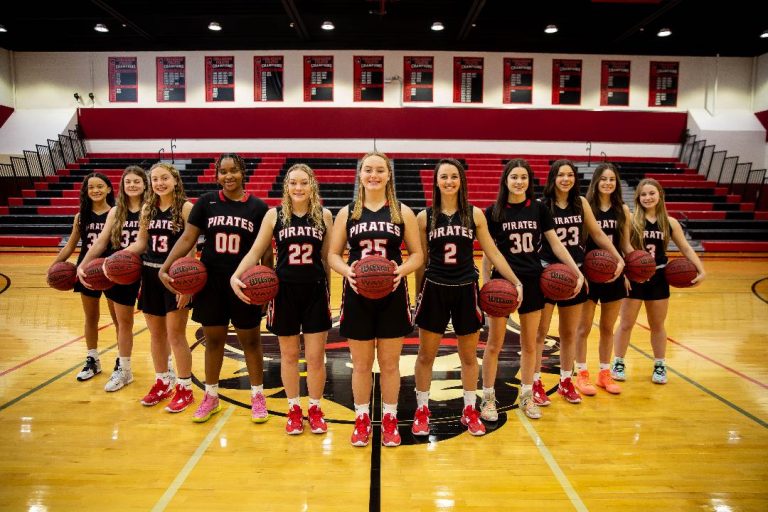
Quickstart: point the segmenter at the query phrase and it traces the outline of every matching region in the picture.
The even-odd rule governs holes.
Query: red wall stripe
[[[755,115],[761,123],[766,130],[766,140],[768,143],[768,110],[767,110],[755,113]]]
[[[0,127],[2,127],[7,120],[12,114],[14,111],[14,109],[6,106],[0,105]]]

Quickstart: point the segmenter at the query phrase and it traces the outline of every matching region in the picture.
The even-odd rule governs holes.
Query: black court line
[[[4,287],[0,290],[0,294],[6,291],[11,285],[11,280],[7,275],[0,273],[0,277],[4,278],[6,282],[5,283]]]
[[[752,285],[751,290],[754,295],[763,302],[768,303],[768,299],[760,294],[757,290],[757,286],[761,283],[767,280],[768,280],[768,278],[764,278],[757,281]]]
[[[82,361],[33,388],[25,392],[0,406],[0,412],[53,383],[60,379],[74,370],[82,366]],[[117,343],[116,343],[99,352],[99,356],[117,347]],[[132,334],[135,336],[142,333],[148,329],[145,327]]]
[[[381,409],[382,405],[377,404],[376,400],[380,374],[374,373],[374,377],[372,381],[371,412],[372,433],[370,441],[372,443],[369,498],[369,512],[380,512],[381,508],[381,453],[382,449],[381,440],[381,419],[382,421]]]
[[[757,417],[723,397],[688,377],[684,374],[667,365],[667,370],[673,373],[688,383],[714,398],[753,421],[765,428],[768,428],[768,422],[765,421]],[[633,344],[630,344],[629,346],[653,362],[654,358],[653,355],[646,352]]]

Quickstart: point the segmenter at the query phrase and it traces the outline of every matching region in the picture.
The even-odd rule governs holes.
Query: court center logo
[[[399,426],[404,445],[437,441],[454,437],[466,431],[460,422],[463,405],[463,391],[461,381],[461,365],[457,350],[457,338],[449,324],[440,346],[434,365],[430,396],[430,437],[416,437],[409,432],[416,408],[414,367],[419,349],[418,328],[405,337],[400,363],[401,383],[398,407]],[[323,409],[331,429],[335,424],[350,425],[354,424],[354,405],[351,386],[352,366],[347,340],[338,334],[339,318],[335,317],[326,344],[326,382],[323,399]],[[506,424],[508,410],[516,409],[520,386],[520,348],[519,325],[510,320],[507,324],[505,341],[500,355],[495,386],[499,421],[485,423],[489,434]],[[243,351],[234,332],[230,331],[225,349],[225,362],[220,376],[219,395],[223,400],[244,408],[250,408],[249,396],[250,384]],[[280,351],[277,337],[267,331],[261,333],[264,361],[264,391],[273,420],[282,421],[287,411],[287,402],[280,375]],[[542,372],[559,375],[559,339],[547,337],[542,363]],[[381,420],[378,367],[374,365],[374,393],[371,412],[374,425]],[[307,407],[306,366],[300,358],[300,388],[304,411]],[[483,351],[487,337],[487,327],[481,330],[477,352],[478,362],[482,364]],[[196,358],[203,356],[205,340],[200,328],[194,348]],[[193,375],[193,381],[203,388],[204,376]],[[482,371],[478,383],[478,398],[482,395]],[[555,387],[547,392],[554,393]]]

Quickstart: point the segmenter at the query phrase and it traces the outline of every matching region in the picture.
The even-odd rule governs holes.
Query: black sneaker
[[[100,360],[92,357],[88,356],[85,364],[81,371],[77,375],[77,381],[85,381],[90,379],[101,372],[101,365]]]

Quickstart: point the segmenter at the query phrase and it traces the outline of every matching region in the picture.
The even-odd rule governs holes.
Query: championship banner
[[[404,56],[403,85],[403,102],[433,102],[434,73],[434,57],[430,56]]]
[[[679,72],[679,62],[666,62],[650,61],[649,86],[649,99],[648,106],[676,107],[678,94]]]
[[[186,79],[185,78],[185,57],[156,57],[156,82],[157,102],[185,102]]]
[[[631,65],[630,61],[612,61],[602,61],[601,66],[601,77],[600,100],[601,106],[629,106],[630,76]]]
[[[482,57],[454,57],[453,103],[483,103],[483,80],[484,62]]]
[[[353,58],[354,66],[354,88],[353,93],[355,102],[383,101],[384,83],[384,56],[356,56]]]
[[[304,56],[304,102],[325,101],[333,101],[334,67],[334,56]]]
[[[138,70],[136,57],[108,57],[108,76],[109,102],[138,102]]]
[[[212,102],[235,101],[235,69],[234,56],[205,56],[205,63],[206,102]]]
[[[258,102],[283,101],[283,90],[284,84],[283,79],[284,63],[283,56],[254,56],[254,101]]]
[[[504,58],[503,63],[503,104],[532,104],[533,79],[533,58],[527,58],[521,59],[517,58]]]
[[[582,60],[553,59],[552,87],[552,105],[580,105],[581,101]]]

